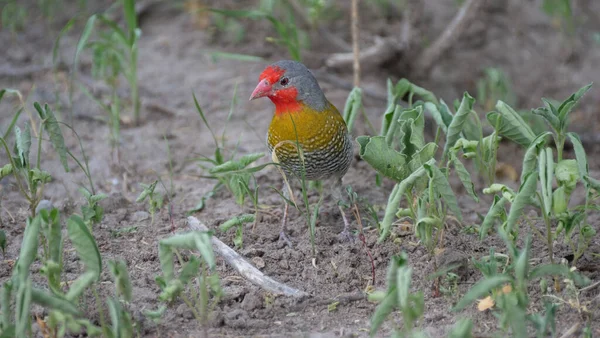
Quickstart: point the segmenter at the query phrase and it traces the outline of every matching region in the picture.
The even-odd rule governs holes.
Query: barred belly
[[[301,179],[301,174],[305,169],[305,178],[308,180],[320,180],[335,177],[341,177],[345,175],[350,166],[353,154],[353,146],[352,141],[349,136],[346,134],[339,137],[339,142],[333,142],[326,146],[318,150],[299,142],[302,149],[311,149],[309,151],[303,150],[304,160],[304,169],[299,153],[296,149],[295,142],[290,141],[279,145],[275,151],[279,162],[287,175],[293,174]],[[272,153],[274,148],[270,143],[267,143],[270,152]]]

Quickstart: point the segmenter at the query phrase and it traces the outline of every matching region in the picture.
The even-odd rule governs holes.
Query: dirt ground
[[[107,125],[98,119],[106,114],[79,90],[74,91],[73,120],[69,120],[67,83],[68,71],[61,71],[56,78],[50,69],[19,76],[0,75],[0,88],[17,88],[26,95],[30,113],[34,101],[46,102],[57,109],[60,119],[73,124],[83,141],[97,189],[110,196],[102,203],[107,214],[93,231],[104,261],[117,257],[126,260],[135,292],[129,306],[141,326],[142,337],[198,337],[202,331],[189,309],[179,300],[169,307],[159,324],[144,318],[141,311],[157,309],[159,288],[153,278],[159,274],[158,241],[177,232],[187,232],[186,215],[216,183],[200,176],[205,174],[193,158],[214,153],[212,138],[195,110],[191,92],[195,93],[210,123],[220,135],[225,125],[235,85],[238,98],[225,135],[231,152],[240,139],[237,154],[266,151],[264,142],[273,107],[268,100],[247,101],[262,69],[270,62],[288,57],[283,49],[264,41],[272,33],[267,23],[250,23],[243,41],[235,43],[195,24],[191,15],[177,6],[157,5],[147,10],[141,20],[139,76],[143,106],[141,126],[123,126],[119,162],[112,156]],[[263,273],[313,296],[301,301],[271,296],[240,277],[218,257],[219,272],[226,295],[215,310],[209,330],[210,336],[329,337],[367,336],[375,304],[363,300],[340,304],[335,311],[329,311],[323,301],[361,292],[371,283],[371,264],[360,241],[348,243],[337,240],[343,224],[335,204],[329,199],[322,208],[316,230],[317,264],[313,265],[309,233],[304,217],[294,210],[291,214],[289,228],[296,247],[289,248],[278,241],[283,201],[270,187],[281,188],[281,177],[273,167],[257,172],[261,210],[255,231],[245,227],[242,255],[252,262],[264,261]],[[600,32],[600,3],[588,1],[575,6],[579,29],[568,40],[540,9],[540,1],[505,0],[487,8],[459,41],[439,62],[423,85],[450,103],[465,91],[475,94],[476,84],[486,66],[500,67],[510,76],[519,107],[528,109],[541,106],[541,97],[563,99],[583,85],[600,79],[600,43],[593,41],[593,32]],[[482,275],[469,264],[455,293],[434,298],[429,274],[433,273],[432,260],[411,232],[394,230],[396,239],[377,244],[377,230],[366,231],[366,241],[375,263],[377,288],[383,288],[390,256],[407,251],[413,271],[412,290],[425,292],[425,314],[420,324],[431,337],[442,337],[462,317],[473,318],[477,336],[490,336],[497,328],[497,319],[489,312],[478,312],[474,305],[457,314],[449,310]],[[43,20],[31,20],[25,30],[16,34],[0,30],[0,66],[20,67],[51,64],[53,43],[63,25],[76,11],[69,8],[51,24]],[[453,181],[465,219],[462,225],[449,224],[445,244],[444,261],[487,255],[492,246],[498,253],[507,251],[501,241],[493,236],[481,241],[465,229],[487,212],[491,201],[487,195],[477,204],[467,196],[457,180]],[[0,281],[10,277],[11,267],[7,262],[17,259],[28,210],[12,181],[6,178],[0,187],[0,219],[9,241],[0,269]],[[42,166],[54,176],[43,195],[67,217],[84,202],[76,188],[86,179],[72,162],[72,173],[65,174],[48,143]],[[168,183],[169,159],[165,137],[171,149],[175,193],[172,216],[163,208],[152,225],[144,205],[134,202],[141,189],[139,184],[152,182],[158,175]],[[357,156],[344,180],[358,193],[363,205],[373,204],[381,213],[393,184],[385,180],[382,187],[375,187],[375,172]],[[233,247],[233,232],[223,233],[216,228],[233,216],[252,211],[249,203],[242,209],[225,189],[207,200],[204,210],[192,214],[213,229],[221,240]],[[600,89],[596,84],[583,100],[573,116],[572,129],[590,137],[600,132]],[[423,24],[423,41],[430,41],[441,32],[457,10],[456,1],[427,1]],[[395,34],[399,18],[380,19],[377,12],[364,7],[362,33],[368,46],[368,36]],[[600,251],[600,235],[596,237],[577,267],[593,281],[600,281],[600,261],[588,253]],[[326,71],[324,60],[334,49],[321,43],[315,33],[306,56],[309,67]],[[384,68],[363,74],[363,86],[385,94],[386,77],[397,79],[403,74],[387,74]],[[348,91],[339,82],[319,80],[328,98],[342,110]],[[212,61],[210,51],[223,51],[264,56],[266,62]],[[566,304],[558,309],[557,332],[560,336],[582,317]],[[520,172],[522,152],[511,144],[502,144],[498,160]],[[90,78],[90,53],[83,55],[79,79],[95,93],[102,93],[107,88]],[[377,127],[386,103],[368,96],[364,98],[365,113]],[[600,147],[594,142],[585,143],[592,177],[600,178]],[[70,65],[79,34],[72,32],[63,38],[59,56]],[[330,23],[330,31],[348,41],[349,28],[347,14]],[[74,279],[81,270],[73,252],[67,250],[64,258],[68,280]],[[0,125],[3,131],[14,114],[10,104],[16,101],[6,98],[0,107]],[[534,240],[533,255],[537,264],[548,261],[547,251],[541,242]],[[600,308],[597,288],[581,296],[594,312]],[[112,289],[109,271],[103,271],[100,286],[101,295],[109,295]],[[378,335],[384,338],[402,321],[399,315],[386,323]],[[540,291],[532,290],[531,311],[541,311]],[[68,147],[79,154],[76,140],[69,131],[63,129]],[[554,248],[558,258],[571,253],[561,240]],[[369,132],[362,121],[358,119],[354,137]],[[600,214],[590,214],[589,222],[600,232]],[[337,71],[338,78],[351,82],[352,70]],[[90,4],[95,9],[107,8],[107,1]],[[600,335],[600,324],[595,320],[592,325],[595,335]],[[518,188],[517,182],[504,178],[502,182]],[[315,203],[319,197],[313,191],[309,199]],[[25,123],[28,114],[22,114],[18,124]],[[366,225],[372,224],[363,210]],[[580,192],[574,202],[584,199]],[[93,310],[87,316],[97,319]],[[123,85],[123,97],[129,96]]]

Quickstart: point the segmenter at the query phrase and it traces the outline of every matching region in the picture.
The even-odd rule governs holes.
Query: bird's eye
[[[283,77],[280,81],[280,85],[285,86],[289,83],[289,79],[287,77]]]

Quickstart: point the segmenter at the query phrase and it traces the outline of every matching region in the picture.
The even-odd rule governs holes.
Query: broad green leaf
[[[419,149],[423,148],[425,144],[424,137],[424,127],[425,123],[422,106],[418,106],[409,110],[403,110],[400,115],[399,120],[404,121],[410,122],[410,127],[411,132],[410,137],[410,143],[415,146]]]
[[[564,159],[557,164],[555,170],[555,174],[556,180],[561,186],[565,186],[568,190],[567,192],[570,193],[575,187],[580,178],[580,170],[579,161],[571,159]]]
[[[183,267],[180,274],[179,279],[183,285],[187,285],[191,280],[199,274],[201,261],[194,256],[190,256],[189,260]]]
[[[386,238],[389,233],[395,214],[399,207],[403,195],[419,178],[423,177],[426,173],[424,165],[416,170],[401,182],[395,186],[389,197],[384,216],[384,218],[381,223],[381,233],[378,242],[382,242]],[[432,159],[425,164],[434,165],[436,160]]]
[[[10,175],[13,173],[13,167],[11,163],[6,164],[0,168],[0,179],[1,179]]]
[[[34,287],[31,291],[32,301],[37,304],[42,306],[47,309],[52,310],[57,310],[69,315],[77,316],[81,315],[81,311],[72,303],[64,299],[40,289]]]
[[[579,137],[576,133],[569,132],[567,134],[573,146],[579,169],[579,176],[582,178],[589,175],[589,168],[586,153],[584,148]]]
[[[397,304],[397,298],[395,294],[395,290],[391,290],[384,299],[377,307],[371,319],[370,336],[373,337],[390,313],[392,313]]]
[[[99,278],[102,270],[102,263],[100,254],[95,239],[82,219],[79,215],[73,214],[67,221],[67,229],[69,238],[79,257],[85,266],[87,271],[92,272],[96,277],[96,279]]]
[[[551,127],[555,130],[560,130],[560,123],[558,117],[548,108],[538,108],[533,110],[532,109],[532,114],[538,115],[543,117]],[[546,102],[547,105],[551,103],[547,102]]]
[[[74,302],[93,284],[98,281],[98,275],[96,275],[94,271],[88,270],[78,277],[75,281],[71,283],[68,291],[64,298],[68,301]]]
[[[534,195],[537,187],[538,173],[534,171],[526,176],[524,183],[521,186],[511,206],[507,219],[507,232],[511,232],[516,225],[525,207],[530,201]]]
[[[428,111],[429,111],[431,115],[436,123],[438,127],[440,127],[442,131],[446,134],[447,134],[448,127],[445,123],[442,114],[438,109],[436,105],[430,102],[426,102],[423,107]]]
[[[385,137],[381,136],[370,137],[368,136],[361,136],[356,139],[360,146],[360,156],[374,168],[378,172],[385,176],[398,182],[403,180],[408,174],[405,169],[406,159],[404,155],[396,151],[388,146],[385,141]]]
[[[19,255],[19,258],[16,264],[15,272],[17,273],[19,283],[25,283],[26,280],[29,274],[29,270],[30,266],[36,258],[38,247],[38,237],[41,225],[41,217],[39,215],[32,219],[30,217],[27,221],[26,227],[23,235],[23,239]]]
[[[397,121],[401,108],[399,105],[392,104],[387,107],[386,110],[383,115],[381,128],[380,131],[380,136],[384,136],[388,135],[388,131],[392,123],[392,121]]]
[[[497,112],[491,112],[487,114],[487,118],[492,127],[497,130],[498,134],[507,138],[527,148],[536,137],[533,131],[518,113],[508,105],[502,101],[498,101],[496,105]]]
[[[384,120],[382,122],[384,125],[382,129],[382,136],[385,135],[385,140],[387,145],[391,146],[393,142],[396,135],[396,131],[400,125],[399,117],[401,113],[404,109],[398,104],[389,115],[387,111],[384,116]],[[390,120],[389,123],[386,122],[389,116]],[[384,130],[385,134],[383,132]]]
[[[245,155],[240,158],[238,162],[240,163],[242,167],[245,167],[259,159],[265,156],[265,154],[261,152],[262,153],[254,153]]]
[[[491,291],[496,288],[511,281],[511,277],[504,275],[497,275],[483,280],[475,284],[465,295],[454,307],[451,311],[459,311],[463,309],[468,305],[479,299],[484,297]]]
[[[561,125],[561,130],[563,130],[567,127],[568,121],[568,114],[572,111],[573,107],[577,104],[580,99],[591,87],[593,83],[591,83],[581,88],[564,101],[561,104],[558,108],[558,117],[560,121]]]
[[[8,280],[4,282],[3,281],[2,285],[0,297],[1,307],[0,305],[1,314],[1,318],[0,324],[4,330],[12,324],[12,314],[11,305],[11,296],[13,289],[13,283]],[[14,337],[14,335],[10,337]]]
[[[346,123],[348,131],[351,132],[353,128],[354,123],[357,116],[362,107],[362,91],[359,87],[355,87],[349,94],[345,104],[343,116]]]
[[[114,261],[113,259],[108,262],[110,272],[113,277],[116,291],[118,295],[122,295],[123,299],[128,302],[131,301],[132,295],[132,287],[131,282],[126,264],[123,260]]]
[[[67,150],[65,144],[63,135],[58,122],[53,112],[50,107],[46,104],[43,111],[39,103],[35,102],[34,106],[40,115],[40,117],[44,119],[43,126],[47,133],[51,143],[58,154],[61,162],[66,172],[69,172],[69,169],[67,161]]]
[[[479,199],[475,191],[474,183],[471,178],[470,174],[464,165],[457,156],[452,156],[452,162],[458,176],[466,190],[469,195],[478,203]]]
[[[406,266],[402,266],[398,268],[396,275],[396,284],[397,290],[398,304],[401,309],[406,309],[409,305],[410,288],[412,272],[411,268]]]
[[[195,232],[195,239],[196,249],[199,250],[203,258],[211,270],[215,268],[216,262],[213,249],[212,250],[212,245],[211,234],[206,232]]]
[[[465,122],[467,121],[468,117],[471,113],[473,105],[475,99],[465,92],[462,100],[458,110],[452,121],[448,127],[446,142],[444,150],[444,156],[446,156],[449,149],[453,147],[457,140],[459,139],[464,127]]]
[[[459,221],[462,221],[462,214],[455,195],[446,177],[436,165],[424,164],[424,166],[429,173],[429,175],[432,179],[433,186],[435,191],[439,194],[451,211],[452,211]],[[430,203],[434,203],[431,200]]]
[[[539,152],[545,145],[547,141],[547,137],[553,133],[550,132],[546,132],[539,135],[528,147],[524,156],[521,177],[520,182],[523,183],[525,176],[529,173],[535,170],[537,165],[538,155]]]
[[[15,142],[16,154],[20,161],[21,167],[28,167],[29,163],[29,156],[31,144],[31,134],[29,124],[26,124],[26,128],[22,133],[21,129],[16,125],[14,130],[15,134]]]
[[[480,232],[480,240],[482,240],[486,237],[489,230],[494,224],[497,218],[505,211],[504,206],[507,201],[506,197],[500,197],[496,195],[493,202],[480,227],[479,234]]]

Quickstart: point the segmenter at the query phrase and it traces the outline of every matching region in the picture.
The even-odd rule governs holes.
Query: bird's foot
[[[285,242],[288,247],[291,248],[293,247],[292,242],[287,234],[282,230],[280,233],[279,240]]]

